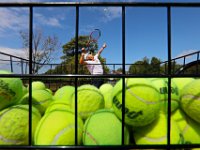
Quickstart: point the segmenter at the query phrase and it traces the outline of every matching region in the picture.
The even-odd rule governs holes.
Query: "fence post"
[[[197,54],[197,63],[196,68],[197,66],[196,70],[196,74],[198,74],[199,70],[199,51]]]
[[[10,62],[11,72],[13,72],[13,67],[12,60],[12,56],[10,56]]]
[[[24,74],[23,64],[23,60],[21,58],[21,73]]]

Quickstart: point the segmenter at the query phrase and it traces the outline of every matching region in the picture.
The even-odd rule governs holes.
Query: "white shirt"
[[[87,65],[86,65],[89,71],[92,75],[95,74],[103,74],[103,68],[99,59],[98,60],[98,55],[97,53],[94,57],[94,61],[88,60],[90,61],[85,61]]]

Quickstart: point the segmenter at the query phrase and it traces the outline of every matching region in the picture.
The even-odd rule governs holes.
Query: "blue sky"
[[[154,56],[162,60],[162,61],[167,60],[167,12],[166,8],[130,7],[126,7],[126,63],[132,63],[146,57],[150,58]],[[107,47],[102,54],[107,63],[122,63],[122,22],[121,14],[122,12],[120,7],[80,7],[80,14],[79,35],[88,35],[92,29],[98,28],[102,30],[102,35],[99,41],[99,45],[101,45],[105,42],[107,43]],[[196,51],[200,49],[200,41],[199,37],[200,33],[200,8],[172,8],[172,58]],[[74,37],[75,33],[75,7],[52,8],[54,7],[43,8],[45,7],[33,8],[34,29],[39,28],[43,31],[44,35],[57,35],[62,45],[70,41],[70,39]],[[16,55],[21,56],[23,55],[22,42],[19,35],[19,31],[24,30],[28,30],[28,8],[0,8],[0,51],[2,51]],[[200,2],[196,0],[190,1],[177,0],[175,1],[160,0],[148,1],[145,2]],[[62,56],[62,48],[55,53],[55,58],[53,63],[57,63],[62,60],[58,59]],[[40,0],[31,0],[31,2],[41,2]],[[30,0],[23,0],[20,2],[30,2]],[[43,2],[51,0],[43,0]]]

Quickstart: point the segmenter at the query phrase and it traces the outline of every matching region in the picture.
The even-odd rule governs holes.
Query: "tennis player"
[[[82,48],[82,51],[81,56],[79,62],[81,64],[87,65],[86,66],[87,68],[91,74],[92,75],[99,75],[103,74],[103,67],[99,59],[99,57],[103,50],[107,47],[106,43],[103,44],[103,45],[98,51],[95,55],[90,54],[86,52],[85,48]],[[92,84],[99,88],[103,83],[103,80],[101,79],[95,79]]]

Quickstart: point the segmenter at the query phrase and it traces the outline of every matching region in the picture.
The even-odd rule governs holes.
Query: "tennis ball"
[[[125,81],[125,123],[132,126],[144,126],[148,124],[149,124],[158,117],[160,109],[160,105],[159,98],[160,100],[159,92],[152,84],[150,81],[144,78],[127,78]],[[115,85],[113,91],[113,108],[117,116],[121,119],[122,117],[122,80],[119,80]]]
[[[70,102],[72,94],[75,92],[75,88],[73,86],[67,85],[68,86],[64,86],[60,88],[55,92],[54,97],[55,100],[62,100]]]
[[[157,89],[158,91],[159,89],[160,96],[161,106],[161,110],[166,113],[167,113],[168,109],[168,79],[166,78],[150,78],[150,80]],[[179,90],[176,84],[171,80],[171,112],[175,111],[178,107],[179,109],[179,105],[180,97]]]
[[[115,114],[114,112],[108,109],[101,109],[92,114],[86,121],[84,125],[83,134],[83,144],[86,145],[121,145],[122,143],[122,123]],[[129,144],[129,133],[126,127],[124,129],[124,142],[125,144]]]
[[[26,86],[25,88],[24,84],[22,88],[23,93],[22,96],[23,96],[28,93],[28,90]]]
[[[45,112],[46,113],[48,113],[54,110],[58,110],[56,109],[61,110],[71,110],[70,104],[67,102],[63,100],[55,100],[51,102],[47,108]]]
[[[0,112],[0,145],[28,145],[29,143],[29,106],[27,105],[14,105],[16,106],[12,106],[5,109]],[[32,139],[34,139],[34,134],[36,127],[38,123],[41,118],[40,114],[36,108],[32,107],[32,116],[31,120],[32,124]]]
[[[45,114],[40,121],[36,129],[35,136],[35,145],[75,145],[75,116],[72,112],[64,110],[55,110]],[[77,121],[78,126],[77,130],[78,144],[81,144],[82,138],[83,122],[78,116]]]
[[[27,86],[26,88],[23,84],[22,89],[22,95],[21,96],[14,105],[17,104],[15,105],[20,104],[21,104],[21,101],[20,101],[28,92]]]
[[[178,125],[180,129],[184,140],[184,144],[199,144],[200,140],[200,125],[196,122],[190,118],[181,110],[177,110],[176,112],[172,114],[172,119],[174,119]]]
[[[53,101],[53,97],[48,91],[42,90],[36,90],[32,91],[32,105],[35,107],[40,111],[41,115],[43,115],[49,104]],[[21,104],[29,104],[29,93],[27,93],[20,101]]]
[[[172,81],[175,83],[179,90],[179,91],[181,95],[181,92],[184,87],[185,86],[192,81],[196,79],[192,78],[172,78]]]
[[[53,95],[53,93],[51,89],[47,88],[44,90],[48,92],[52,95]]]
[[[184,87],[182,91],[180,103],[181,103],[181,107],[187,115],[196,121],[200,123],[200,108],[199,110],[200,104],[200,79],[196,79],[192,81]]]
[[[108,83],[105,83],[101,85],[99,89],[103,95],[104,96],[105,108],[112,108],[112,98],[113,100],[112,94],[113,86],[112,85]]]
[[[96,87],[92,85],[86,84],[78,87],[77,92],[77,101],[78,113],[82,119],[85,119],[91,115],[91,114],[99,109],[104,108],[104,98],[100,91],[97,87]],[[72,96],[71,108],[74,112],[75,110],[75,93],[73,93]]]
[[[46,88],[45,84],[41,81],[33,81],[32,84],[32,91],[35,90],[45,90]]]
[[[23,93],[22,86],[23,88],[22,80],[19,78],[2,78],[4,77],[0,78],[0,110],[1,110],[7,107],[12,105],[17,102],[22,95]],[[11,72],[6,71],[2,70],[1,69],[0,74],[11,74]]]
[[[133,136],[134,134],[135,143],[138,145],[146,144],[147,145],[151,145],[163,144],[167,144],[167,130],[168,132],[167,123],[167,117],[165,114],[161,113],[160,112],[160,116],[150,124],[146,126],[138,128],[138,129],[134,131]],[[170,144],[181,144],[183,139],[182,139],[180,130],[178,126],[175,121],[171,120],[170,140]]]

